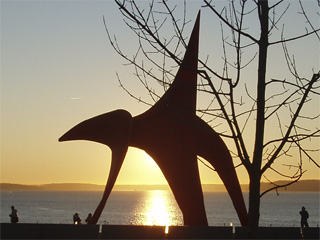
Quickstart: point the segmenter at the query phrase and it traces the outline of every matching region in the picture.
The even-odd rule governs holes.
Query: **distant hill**
[[[320,180],[301,180],[291,185],[284,188],[279,188],[278,191],[295,191],[304,192],[302,191],[309,192],[320,192]],[[203,190],[206,191],[226,191],[226,190],[223,184],[211,185],[212,184],[205,185],[207,184],[203,185]],[[261,186],[261,192],[263,192],[275,186],[269,183],[263,183],[262,181]],[[274,184],[279,185],[284,185],[290,182],[288,181],[275,181]],[[242,184],[241,187],[243,191],[249,191],[249,185],[247,184]]]
[[[8,190],[12,191],[27,190],[35,190],[33,191],[45,190],[41,187],[36,185],[27,185],[17,184],[5,183],[1,183],[0,186],[0,190]]]
[[[80,183],[57,183],[38,185],[26,185],[18,184],[4,183],[0,183],[0,190],[11,191],[41,191],[39,190],[48,191],[102,191],[105,189],[105,185],[88,184]],[[118,191],[131,191],[138,190],[136,191],[143,190],[169,190],[169,187],[166,185],[115,185],[113,190]]]
[[[104,185],[89,184],[81,183],[57,183],[38,185],[28,185],[5,183],[0,183],[0,190],[9,191],[17,191],[21,190],[28,191],[103,191],[105,187]],[[311,191],[320,192],[320,180],[301,180],[285,188],[280,188],[279,191]],[[114,190],[117,191],[128,191],[159,190],[169,190],[169,185],[115,185]],[[204,191],[225,191],[225,188],[223,184],[203,184],[202,186]],[[271,183],[261,183],[261,192],[262,192],[272,187]],[[244,192],[249,190],[248,184],[244,184],[241,186]],[[275,184],[279,185],[287,183],[287,181],[276,181]]]
[[[9,191],[26,190],[26,191],[30,190],[37,191],[41,190],[46,191],[102,191],[105,187],[101,185],[90,184],[74,183],[57,183],[38,185],[25,185],[19,184],[1,183],[0,185],[0,189],[3,190]]]

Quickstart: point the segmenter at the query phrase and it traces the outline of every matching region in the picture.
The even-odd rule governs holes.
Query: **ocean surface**
[[[72,217],[74,213],[78,212],[83,223],[89,212],[93,213],[102,196],[102,192],[77,192],[43,191],[1,191],[1,222],[10,222],[9,214],[11,213],[10,206],[14,205],[18,211],[20,223],[73,223]],[[99,221],[99,224],[123,224],[146,225],[183,225],[183,221],[182,214],[171,192],[163,190],[155,190],[151,191],[116,191],[112,192]],[[284,227],[299,226],[300,222],[300,217],[299,212],[304,205],[310,216],[308,221],[310,226],[315,227],[319,226],[320,214],[319,206],[320,202],[318,192],[280,192],[279,197],[273,192],[264,196],[261,201],[260,222],[260,226],[279,226]],[[205,204],[209,225],[214,226],[228,226],[232,223],[233,226],[241,226],[227,192],[204,192]],[[247,205],[248,203],[248,193],[244,192],[244,197]]]

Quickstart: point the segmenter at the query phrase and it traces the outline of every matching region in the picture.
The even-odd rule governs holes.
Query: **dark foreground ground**
[[[147,226],[125,225],[83,225],[61,224],[19,224],[1,223],[1,239],[246,239],[247,228],[243,227],[206,227],[184,226],[171,226],[167,228],[164,226]],[[300,228],[296,227],[259,227],[259,239],[302,239],[300,232]],[[320,239],[320,228],[306,228],[304,239]]]

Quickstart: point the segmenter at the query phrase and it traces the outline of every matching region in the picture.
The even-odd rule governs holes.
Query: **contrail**
[[[82,97],[71,97],[70,100],[78,100],[82,99]]]

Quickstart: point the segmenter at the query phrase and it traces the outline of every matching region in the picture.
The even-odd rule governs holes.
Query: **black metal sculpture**
[[[197,72],[200,13],[199,13],[183,60],[183,61],[171,86],[158,102],[143,114],[133,117],[126,110],[118,110],[100,115],[79,124],[62,136],[58,141],[81,140],[86,140],[98,142],[109,146],[112,151],[112,160],[110,172],[103,197],[93,216],[93,223],[97,222],[114,185],[129,146],[140,148],[147,152],[159,166],[167,181],[183,214],[184,225],[208,225],[205,209],[198,167],[197,156],[203,157],[214,167],[222,180],[231,198],[242,225],[247,225],[247,213],[239,183],[229,151],[220,136],[205,122],[196,115]]]

